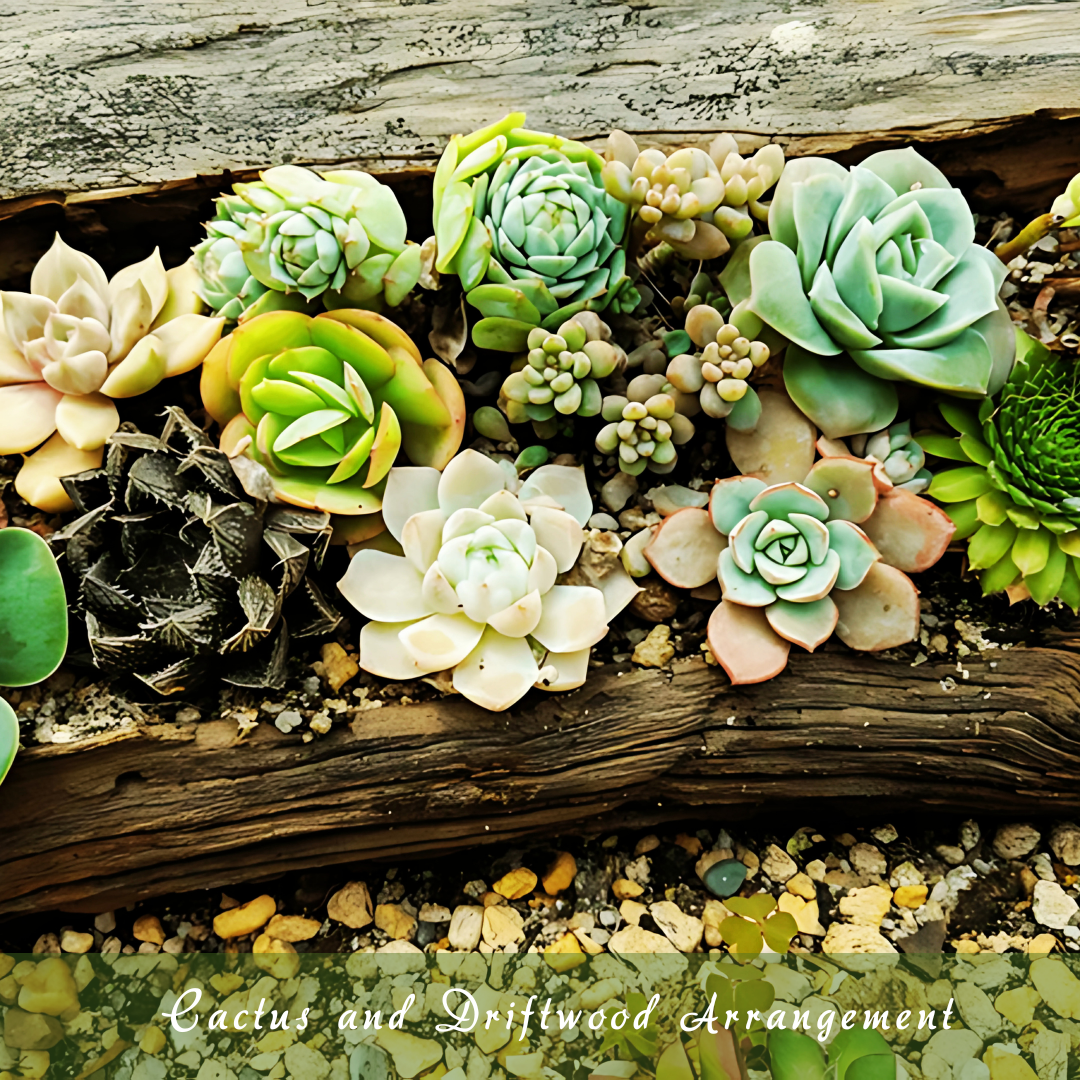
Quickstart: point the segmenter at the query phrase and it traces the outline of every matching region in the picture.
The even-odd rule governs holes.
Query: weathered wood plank
[[[929,139],[997,130],[1017,116],[1080,116],[1080,1],[1053,0],[1017,5],[1007,0],[893,1],[683,0],[547,0],[541,5],[492,0],[264,0],[256,5],[240,0],[59,0],[45,5],[4,2],[0,59],[0,198],[156,185],[284,161],[325,162],[352,160],[402,167],[431,161],[451,132],[479,127],[513,107],[528,106],[530,123],[581,137],[602,137],[613,127],[684,142],[724,129],[793,142],[796,152],[839,151],[860,140]],[[1031,157],[1017,155],[1030,183]]]
[[[307,745],[264,724],[243,741],[226,720],[183,726],[160,724],[94,743],[26,750],[0,792],[0,914],[52,907],[94,910],[165,892],[238,883],[300,868],[371,858],[441,853],[463,846],[543,832],[621,824],[631,810],[642,820],[704,813],[725,818],[810,800],[822,814],[839,800],[875,799],[875,805],[1013,814],[1068,813],[1080,808],[1080,638],[1060,636],[1048,647],[993,651],[967,664],[967,680],[950,664],[909,665],[832,648],[819,655],[793,655],[789,672],[762,686],[732,688],[718,671],[699,661],[678,664],[675,673],[605,668],[573,695],[532,695],[510,715],[491,715],[459,699],[362,711],[324,738]],[[29,812],[48,791],[48,813]]]

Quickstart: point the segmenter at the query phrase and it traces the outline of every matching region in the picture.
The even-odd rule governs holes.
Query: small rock
[[[645,891],[641,885],[626,878],[617,878],[612,883],[611,889],[612,893],[617,900],[621,900],[632,899],[642,894]]]
[[[967,820],[961,824],[959,831],[959,837],[961,846],[967,851],[973,850],[979,843],[981,839],[981,829],[977,822],[973,820]]]
[[[871,829],[871,835],[880,843],[887,845],[893,842],[897,839],[899,834],[895,827],[890,824],[888,824]]]
[[[447,935],[452,948],[465,951],[471,951],[476,948],[480,940],[484,916],[486,909],[478,906],[460,905],[454,910]]]
[[[417,922],[415,918],[409,914],[399,904],[378,904],[375,911],[375,926],[396,940],[409,940],[415,933]]]
[[[538,879],[535,873],[523,866],[509,872],[492,885],[492,890],[509,900],[519,899],[529,894],[535,888]]]
[[[889,954],[897,952],[894,946],[876,930],[868,926],[843,924],[834,921],[829,927],[822,945],[822,951],[827,954],[859,954],[878,953]]]
[[[989,1067],[990,1080],[1039,1080],[1038,1076],[1019,1054],[1009,1052],[997,1044],[989,1047],[983,1057],[983,1063]]]
[[[153,915],[142,915],[133,924],[132,933],[136,940],[143,942],[149,942],[161,946],[167,937],[158,918]]]
[[[284,733],[288,734],[303,723],[303,717],[297,710],[284,710],[280,712],[275,720],[275,726]]]
[[[610,951],[619,954],[635,954],[676,953],[680,950],[665,936],[647,931],[636,925],[630,925],[612,935],[608,945]]]
[[[662,668],[674,658],[675,648],[670,642],[670,627],[661,624],[653,627],[645,639],[636,646],[631,658],[634,663],[644,667]]]
[[[640,839],[635,846],[634,854],[635,858],[660,848],[660,838],[654,834],[649,834]]]
[[[301,1042],[295,1042],[284,1051],[284,1064],[290,1075],[297,1080],[325,1080],[330,1075],[331,1067],[325,1056],[317,1050]]]
[[[816,936],[824,936],[826,932],[819,919],[819,905],[816,899],[808,901],[792,893],[785,892],[778,898],[778,910],[790,914],[794,919],[799,932]]]
[[[276,903],[272,897],[264,894],[244,904],[225,911],[216,916],[213,923],[214,933],[225,939],[245,936],[265,926],[276,912]],[[139,940],[153,940],[147,937]],[[159,944],[164,942],[163,936]]]
[[[71,970],[60,957],[50,957],[39,962],[33,971],[20,978],[21,986],[18,998],[18,1007],[29,1013],[40,1013],[55,1017],[79,1008],[77,988]]]
[[[1067,1019],[1080,1019],[1080,981],[1060,959],[1046,957],[1033,961],[1029,969],[1031,982],[1049,1008],[1053,1010],[1058,1016]]]
[[[761,863],[761,871],[772,880],[779,883],[785,882],[798,872],[798,866],[785,851],[774,844],[770,844]]]
[[[696,859],[701,853],[703,844],[699,838],[685,833],[681,833],[676,835],[675,842],[676,845],[683,848],[691,857]]]
[[[602,503],[613,513],[621,511],[628,501],[638,491],[638,484],[636,478],[625,473],[620,470],[602,486],[600,494]]]
[[[639,924],[642,917],[648,913],[647,906],[636,901],[632,900],[625,900],[620,904],[619,913],[624,920],[628,923],[635,926]]]
[[[680,598],[673,589],[658,577],[651,576],[641,581],[642,590],[631,600],[630,609],[633,614],[649,622],[656,623],[663,623],[675,616]],[[663,666],[661,665],[643,665],[647,666]]]
[[[573,856],[567,852],[560,852],[547,868],[542,880],[544,890],[547,894],[555,896],[569,888],[577,874],[577,865]]]
[[[327,911],[329,918],[352,929],[362,929],[373,921],[371,896],[366,884],[362,882],[349,882],[331,897],[327,907]]]
[[[279,940],[289,942],[297,942],[310,940],[318,933],[322,925],[318,920],[310,919],[299,916],[288,916],[274,915],[267,925],[266,932],[272,937]]]
[[[165,1048],[166,1042],[166,1038],[163,1031],[159,1028],[154,1026],[149,1026],[144,1032],[140,1040],[139,1045],[140,1049],[145,1053],[154,1056],[158,1054]]]
[[[71,930],[63,931],[60,942],[61,948],[63,952],[75,954],[85,954],[93,948],[94,938],[92,934],[75,932]]]
[[[817,895],[815,884],[805,872],[799,872],[786,882],[787,891],[808,901],[816,899]]]
[[[403,1031],[385,1028],[375,1036],[375,1042],[391,1056],[399,1076],[405,1080],[409,1080],[432,1068],[443,1059],[443,1047],[438,1041],[418,1037]]]
[[[442,905],[426,903],[421,907],[418,918],[422,922],[438,923],[449,922],[452,917],[451,911]]]
[[[1002,993],[994,1001],[995,1010],[1018,1028],[1024,1028],[1033,1021],[1035,1009],[1042,1003],[1042,998],[1033,986],[1022,986]]]
[[[839,901],[839,911],[854,924],[875,929],[880,927],[882,920],[889,911],[892,903],[892,892],[886,886],[873,885],[868,887],[854,889]]]
[[[897,888],[893,896],[893,901],[897,906],[912,909],[922,906],[928,894],[928,886],[924,885],[903,885]]]
[[[823,883],[828,869],[822,860],[816,859],[808,863],[806,867],[806,872],[813,882]]]
[[[649,911],[654,920],[665,935],[680,952],[689,953],[694,952],[700,945],[704,930],[703,921],[683,912],[675,903],[668,901],[661,901],[651,905]]]
[[[94,920],[95,929],[102,933],[107,935],[112,933],[116,927],[116,920],[114,911],[109,911],[96,916]]]
[[[866,877],[882,877],[888,868],[885,858],[876,846],[864,843],[859,843],[851,847],[848,857],[857,873]]]
[[[492,906],[484,909],[482,924],[482,936],[484,941],[494,949],[504,948],[508,945],[524,940],[523,919],[518,911],[508,906]]]
[[[944,862],[951,866],[957,866],[964,862],[966,854],[962,847],[955,845],[943,845],[936,846],[935,852]]]
[[[592,515],[588,521],[588,528],[592,529],[611,530],[618,530],[619,526],[617,519],[606,513],[599,512]]]
[[[53,1016],[27,1012],[19,1008],[12,1007],[7,1010],[4,1020],[3,1035],[3,1042],[8,1048],[27,1051],[48,1050],[64,1039],[64,1028]]]
[[[1071,867],[1080,865],[1080,828],[1072,822],[1066,822],[1056,826],[1051,833],[1048,842],[1051,849],[1060,862]]]
[[[999,828],[993,840],[992,847],[995,854],[1000,858],[1010,860],[1019,859],[1031,853],[1036,847],[1040,840],[1040,833],[1030,825],[1024,824],[1011,824]]]
[[[1070,1045],[1070,1034],[1043,1029],[1036,1034],[1030,1045],[1030,1051],[1034,1058],[1038,1080],[1066,1080],[1068,1069]]]
[[[324,644],[321,648],[321,656],[324,677],[333,691],[336,692],[359,672],[359,666],[356,660],[348,654],[342,646],[335,642]]]
[[[1075,900],[1067,894],[1057,882],[1041,880],[1034,885],[1032,904],[1032,914],[1037,922],[1052,929],[1063,930],[1080,907]]]
[[[1000,1017],[986,993],[973,983],[966,981],[956,983],[954,993],[956,1006],[966,1026],[986,1041],[1001,1030]]]

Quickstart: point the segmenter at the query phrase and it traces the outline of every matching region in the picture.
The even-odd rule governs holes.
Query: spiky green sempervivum
[[[370,514],[380,509],[382,485],[401,448],[412,462],[442,469],[458,449],[464,429],[464,398],[456,378],[437,360],[424,361],[408,336],[390,320],[370,311],[340,309],[312,318],[299,312],[275,311],[245,321],[216,347],[205,363],[201,385],[203,401],[210,415],[223,426],[220,446],[232,457],[243,454],[265,469],[277,499],[299,506],[347,515]]]
[[[162,695],[184,694],[216,678],[240,686],[279,686],[284,680],[290,639],[331,633],[342,618],[307,573],[320,562],[331,534],[329,515],[269,504],[245,493],[228,459],[180,409],[170,408],[160,438],[126,427],[110,439],[104,468],[63,479],[64,485],[81,516],[52,537],[67,569],[78,583],[79,602],[96,665],[110,674],[133,675]]]
[[[37,683],[51,675],[64,658],[68,637],[67,605],[63,583],[54,558],[45,541],[35,533],[23,528],[6,527],[0,530],[0,618],[0,631],[4,644],[0,654],[0,686],[17,687]],[[6,700],[0,697],[0,784],[12,765],[19,743],[19,730],[16,715]]]
[[[997,294],[1007,270],[990,252],[974,243],[973,216],[964,198],[932,164],[910,149],[877,153],[850,170],[824,158],[805,158],[789,163],[776,188],[769,212],[770,239],[752,239],[739,247],[722,276],[731,302],[744,305],[793,343],[785,357],[784,378],[790,396],[830,439],[876,431],[893,423],[899,405],[894,381],[903,381],[955,395],[981,398],[1002,388],[1015,357],[1011,321]]]
[[[421,249],[406,240],[406,220],[392,190],[363,171],[343,170],[320,174],[299,166],[280,166],[263,171],[258,182],[234,185],[233,194],[218,198],[216,217],[206,224],[207,237],[193,249],[193,264],[200,277],[200,295],[216,313],[230,320],[279,308],[305,306],[284,300],[285,296],[311,301],[322,296],[328,308],[343,306],[379,309],[385,304],[396,307],[416,285],[421,273]]]
[[[562,417],[590,417],[599,414],[603,402],[599,382],[625,367],[626,357],[620,348],[610,341],[611,331],[593,312],[581,312],[552,332],[536,327],[528,336],[529,354],[514,363],[514,370],[502,384],[499,403],[511,423],[544,423]]]
[[[978,571],[985,595],[1022,584],[1040,606],[1058,597],[1076,612],[1080,607],[1080,389],[1076,365],[1060,359],[1022,332],[1017,332],[1019,362],[996,402],[984,401],[977,413],[956,403],[942,401],[940,409],[947,422],[960,433],[956,438],[923,432],[917,436],[927,453],[965,464],[936,473],[927,493],[945,505],[957,528],[957,538],[967,538],[969,567]]]
[[[926,454],[919,442],[912,436],[910,420],[891,425],[887,429],[868,435],[854,435],[846,442],[842,440],[830,440],[823,436],[817,442],[817,450],[823,457],[838,456],[851,456],[873,461],[887,484],[917,494],[927,491],[933,476],[925,466]]]
[[[696,148],[682,148],[669,155],[658,149],[639,150],[636,140],[618,129],[608,137],[602,176],[608,193],[628,205],[648,230],[645,243],[666,243],[685,258],[712,259],[728,253],[730,240],[743,240],[753,229],[751,213],[764,221],[769,208],[758,201],[778,180],[784,168],[783,149],[772,143],[747,160],[739,155],[734,137],[726,133],[715,137],[708,153]]]
[[[625,395],[612,395],[603,399],[601,414],[607,425],[596,435],[595,446],[603,453],[616,455],[620,470],[631,475],[638,475],[646,469],[659,474],[670,473],[677,461],[677,448],[694,436],[694,425],[689,419],[677,412],[674,397],[662,391],[667,379],[660,375],[640,375],[630,381]]]
[[[757,394],[747,381],[750,375],[770,359],[770,347],[763,341],[754,340],[710,305],[700,304],[688,310],[685,327],[688,336],[702,351],[696,354],[684,353],[674,356],[666,370],[666,377],[673,390],[679,412],[693,417],[699,410],[714,418],[727,418],[729,425],[737,430],[751,430],[756,424],[762,410]],[[758,322],[751,315],[750,322]]]
[[[483,316],[473,328],[473,342],[480,347],[513,352],[525,350],[529,331],[538,325],[553,331],[579,310],[632,310],[641,300],[627,277],[624,245],[628,208],[604,190],[601,174],[603,160],[587,146],[555,135],[523,129],[524,113],[514,113],[486,129],[451,139],[435,171],[433,216],[437,246],[436,270],[459,276],[468,300]]]

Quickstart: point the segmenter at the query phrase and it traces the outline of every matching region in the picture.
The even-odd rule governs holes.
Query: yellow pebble
[[[213,924],[214,932],[220,937],[226,939],[245,936],[263,927],[276,913],[276,902],[268,895],[262,895],[238,907],[227,910],[216,916]]]
[[[140,1041],[139,1045],[141,1050],[146,1053],[155,1056],[164,1049],[166,1042],[165,1036],[161,1029],[153,1026],[146,1029]]]

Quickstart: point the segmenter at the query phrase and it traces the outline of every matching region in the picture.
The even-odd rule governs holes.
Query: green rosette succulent
[[[291,305],[282,298],[288,296],[310,302],[322,296],[327,307],[397,307],[416,285],[421,273],[421,249],[406,240],[406,220],[392,190],[363,171],[343,170],[320,174],[299,166],[280,166],[263,171],[259,182],[234,185],[233,194],[218,198],[216,217],[206,224],[207,237],[194,248],[193,263],[200,277],[200,295],[215,312],[231,320]]]
[[[1008,377],[1015,354],[1010,317],[997,295],[1007,270],[993,254],[974,243],[973,216],[962,194],[928,161],[910,148],[877,153],[849,170],[826,158],[804,158],[788,163],[777,185],[768,216],[771,239],[741,244],[724,276],[731,301],[744,306],[792,342],[785,359],[784,376],[789,395],[830,439],[880,430],[894,421],[898,406],[896,380],[959,396],[982,397],[998,392]]]
[[[553,331],[579,310],[632,310],[641,300],[627,277],[624,244],[629,208],[606,191],[602,179],[603,159],[586,145],[554,135],[523,129],[524,113],[512,113],[498,123],[467,136],[453,136],[441,158],[435,174],[433,215],[437,248],[436,271],[458,275],[469,301],[482,315],[473,330],[473,342],[480,347],[513,352],[526,350],[529,331],[538,326]]]
[[[944,505],[957,527],[956,539],[967,538],[969,567],[979,572],[984,595],[1023,585],[1040,606],[1059,598],[1075,612],[1080,609],[1080,376],[1075,364],[1058,359],[1038,342],[1017,331],[1018,361],[997,402],[984,401],[977,413],[956,403],[941,402],[941,413],[959,436],[920,433],[917,438],[927,453],[964,464],[936,473],[927,494]]]

